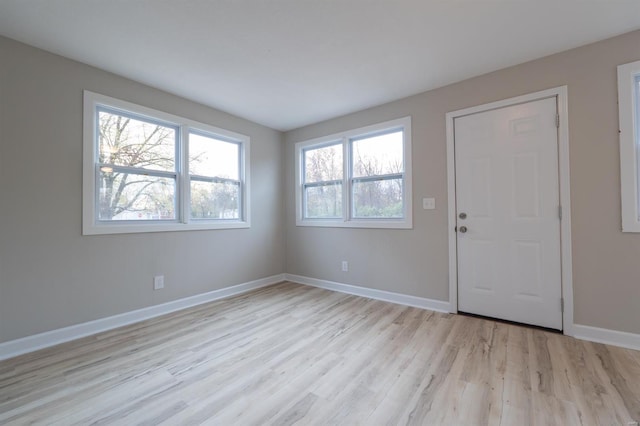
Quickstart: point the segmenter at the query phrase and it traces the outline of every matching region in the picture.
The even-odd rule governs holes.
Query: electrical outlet
[[[348,261],[342,261],[342,271],[344,272],[348,272],[349,268],[349,266]]]
[[[164,276],[162,275],[158,275],[160,276],[155,276],[153,282],[153,286],[154,290],[158,290],[164,288]]]
[[[423,198],[423,209],[427,210],[431,210],[435,209],[435,198]]]

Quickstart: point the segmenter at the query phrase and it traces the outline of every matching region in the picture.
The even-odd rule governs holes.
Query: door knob
[[[466,233],[468,229],[466,226],[461,226],[459,229],[460,232],[462,233]]]
[[[463,212],[462,211],[459,215],[460,220],[461,219],[465,219],[467,218],[467,214]]]

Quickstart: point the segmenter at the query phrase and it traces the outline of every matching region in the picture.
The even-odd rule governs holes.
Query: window
[[[177,126],[154,121],[104,107],[98,106],[96,110],[97,118],[97,130],[98,159],[96,167],[98,175],[98,203],[97,220],[102,221],[145,220],[176,220],[176,184],[177,180],[176,151],[179,130]]]
[[[361,227],[374,228],[412,228],[411,177],[411,124],[410,117],[400,119],[296,144],[296,182],[297,226]]]
[[[240,219],[241,206],[241,190],[242,184],[240,176],[241,143],[225,140],[205,134],[190,132],[189,137],[190,208],[190,217],[195,220],[218,219]]]
[[[622,224],[622,232],[640,232],[640,197],[639,193],[640,169],[640,138],[640,121],[639,110],[640,96],[640,61],[618,66],[618,90],[620,145]]]
[[[248,227],[247,160],[250,140],[246,136],[86,91],[84,97],[84,166],[83,189],[83,234],[94,234],[147,232]]]
[[[328,218],[338,219],[342,217],[343,154],[342,142],[338,142],[327,146],[313,147],[303,150],[304,162],[304,180],[303,184],[304,212],[304,217],[313,219]]]

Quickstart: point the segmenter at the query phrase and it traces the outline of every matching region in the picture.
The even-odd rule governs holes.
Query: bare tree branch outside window
[[[176,172],[176,128],[144,121],[105,111],[99,111],[98,118],[100,175],[99,176],[99,220],[129,220],[152,219],[159,220],[176,218],[175,206],[176,178],[153,175],[152,171]]]

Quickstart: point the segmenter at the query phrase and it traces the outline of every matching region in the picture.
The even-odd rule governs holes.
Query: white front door
[[[562,330],[561,292],[561,269],[557,114],[556,96],[454,118],[455,163],[457,227],[458,311],[471,313]]]

